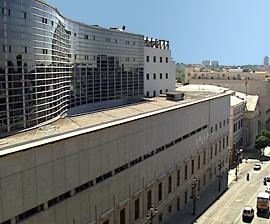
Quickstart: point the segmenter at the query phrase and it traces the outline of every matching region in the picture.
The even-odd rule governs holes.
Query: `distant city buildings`
[[[171,51],[169,48],[169,41],[155,39],[146,37],[145,40],[144,55],[145,59],[144,64],[144,93],[145,97],[154,97],[169,91],[174,91],[175,87],[176,73],[176,67],[174,62],[171,57]]]
[[[218,61],[214,61],[204,60],[206,61],[202,61],[202,65],[206,67],[208,67],[217,68],[218,66]]]
[[[267,56],[265,56],[263,62],[263,67],[265,71],[268,71],[269,69],[269,57]]]
[[[243,70],[239,68],[240,69],[234,69],[219,71],[193,71],[187,68],[185,75],[185,83],[194,84],[208,84],[220,86],[236,91],[244,93],[248,95],[258,95],[260,104],[260,113],[258,126],[260,131],[265,128],[270,128],[270,97],[269,99],[270,91],[270,77],[269,73],[265,72],[252,71],[250,72],[243,72]]]
[[[216,68],[218,67],[218,61],[211,61],[211,67]]]
[[[211,65],[210,61],[206,60],[204,61],[202,61],[202,65],[206,67],[210,67],[210,63]]]

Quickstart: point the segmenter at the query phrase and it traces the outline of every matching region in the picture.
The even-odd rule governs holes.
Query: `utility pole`
[[[198,185],[198,181],[199,181],[198,179],[194,177],[192,184],[192,191],[193,205],[193,215],[197,214],[196,213],[196,201],[198,197],[196,193],[196,188]]]

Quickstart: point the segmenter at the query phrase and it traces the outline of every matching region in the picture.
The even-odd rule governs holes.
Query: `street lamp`
[[[199,181],[200,180],[194,177],[192,184],[192,190],[193,206],[193,215],[197,214],[196,213],[196,201],[198,198],[196,190],[197,185],[198,186]]]
[[[154,217],[155,217],[158,212],[157,208],[152,205],[151,206],[149,209],[149,212],[148,212],[146,217],[150,224],[154,223],[153,222]]]
[[[221,177],[222,179],[223,175],[221,175],[221,169],[224,165],[224,163],[220,160],[218,164],[219,176],[218,174],[219,182],[218,189],[219,193],[221,189]]]

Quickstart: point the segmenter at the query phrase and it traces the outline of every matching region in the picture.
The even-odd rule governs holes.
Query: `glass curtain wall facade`
[[[144,36],[110,29],[87,25],[65,18],[54,8],[43,1],[35,0],[0,0],[0,40],[2,47],[0,51],[0,134],[25,129],[58,118],[62,115],[66,115],[70,111],[74,113],[79,112],[117,103],[126,103],[143,97]]]

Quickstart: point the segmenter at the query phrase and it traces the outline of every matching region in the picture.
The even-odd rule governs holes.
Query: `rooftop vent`
[[[167,92],[166,95],[166,99],[169,100],[175,101],[179,101],[184,99],[184,93],[180,92]]]

